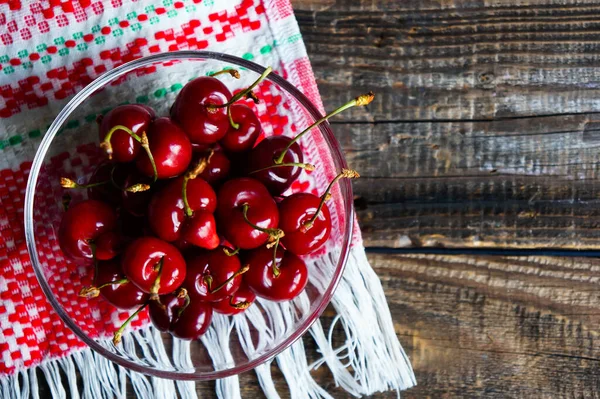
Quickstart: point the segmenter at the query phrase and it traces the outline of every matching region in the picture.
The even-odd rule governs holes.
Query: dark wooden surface
[[[295,0],[295,10],[326,107],[330,109],[357,94],[371,89],[378,95],[372,105],[339,115],[333,122],[350,164],[364,176],[355,182],[356,203],[367,247],[455,247],[599,249],[600,186],[597,182],[600,138],[600,4],[596,1],[473,1]],[[579,258],[438,256],[373,254],[368,257],[382,279],[399,337],[412,360],[419,386],[404,393],[402,397],[598,397],[600,391],[599,294],[600,260]],[[391,393],[374,396],[378,398],[396,397]]]
[[[600,187],[597,183],[600,139],[600,4],[594,0],[463,0],[292,0],[326,108],[330,109],[364,91],[373,90],[378,95],[370,107],[350,110],[332,121],[349,161],[363,176],[354,186],[365,243],[368,247],[456,247],[600,249]],[[400,341],[412,360],[419,385],[403,394],[403,398],[444,397],[599,397],[600,387],[600,260],[587,258],[451,256],[372,254],[368,257],[382,280]],[[264,397],[252,373],[240,376],[244,398]],[[323,368],[314,376],[337,398],[346,398]],[[213,384],[198,384],[198,393],[204,398],[214,397]],[[274,369],[283,398],[286,392],[284,378]],[[396,398],[395,393],[382,393],[372,398]],[[327,311],[322,319],[326,325],[334,315]]]

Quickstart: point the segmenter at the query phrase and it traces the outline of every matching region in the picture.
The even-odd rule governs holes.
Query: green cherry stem
[[[158,294],[160,287],[160,285],[162,270],[164,262],[164,255],[157,263],[154,267],[153,269],[158,273],[156,278],[152,285],[152,286],[150,290],[150,300],[154,300],[158,299]]]
[[[269,235],[269,238],[271,242],[278,240],[283,237],[284,237],[285,233],[281,229],[277,228],[263,228],[253,223],[248,219],[247,214],[249,207],[250,206],[246,203],[242,205],[242,211],[245,222],[255,229],[265,233]]]
[[[211,294],[213,294],[217,292],[223,288],[227,285],[237,277],[245,273],[249,270],[249,265],[247,264],[243,266],[236,272],[230,277],[221,284],[214,289],[209,288]]]
[[[184,305],[178,310],[177,317],[180,318],[183,312],[189,305],[191,301],[187,291],[185,288],[180,288],[177,293],[177,297],[181,299],[182,297],[184,300]]]
[[[83,184],[79,184],[73,180],[69,178],[65,177],[61,177],[60,179],[60,183],[63,188],[74,189],[84,189],[96,187],[104,185],[110,183],[110,180],[94,183]]]
[[[279,277],[280,273],[280,269],[277,263],[277,250],[280,242],[280,238],[277,238],[274,243],[268,244],[267,243],[267,248],[270,248],[270,245],[274,246],[273,247],[273,259],[272,270],[274,278],[275,278]]]
[[[131,322],[148,304],[148,303],[142,305],[128,318],[114,334],[113,339],[113,343],[114,345],[118,345],[121,341],[122,337],[122,335],[125,329]]]
[[[251,84],[250,86],[234,95],[229,101],[224,104],[216,105],[211,105],[206,108],[210,109],[214,109],[227,107],[227,113],[231,126],[235,129],[239,129],[239,124],[235,123],[232,118],[230,109],[232,104],[233,104],[244,97],[247,97],[257,85],[265,79],[272,71],[272,67],[268,66],[265,70],[256,81]],[[250,95],[253,100],[256,101],[256,96]]]
[[[79,293],[79,297],[92,298],[96,297],[100,294],[100,290],[105,287],[112,285],[120,285],[125,284],[129,282],[129,280],[125,278],[113,281],[101,285],[96,287],[96,286],[83,287]]]
[[[229,302],[230,306],[234,308],[235,309],[247,309],[251,304],[251,302],[246,301],[236,302],[238,303],[233,303],[234,297],[232,296],[230,296]]]
[[[321,197],[321,200],[317,209],[315,213],[311,219],[304,223],[301,228],[301,232],[305,232],[309,230],[313,225],[315,221],[320,213],[325,203],[331,196],[330,192],[334,184],[338,182],[341,178],[347,178],[351,179],[361,177],[356,171],[349,169],[343,169],[330,183],[327,188],[325,192]]]
[[[118,130],[123,130],[128,134],[134,139],[140,143],[142,142],[142,138],[136,134],[130,129],[125,126],[121,125],[114,125],[109,131],[106,135],[104,139],[100,144],[100,146],[107,154],[109,159],[112,159],[113,149],[110,141],[114,133]]]
[[[314,128],[330,118],[346,110],[355,106],[363,106],[369,104],[374,98],[373,91],[368,93],[364,94],[357,97],[316,121],[296,136],[287,146],[282,152],[279,157],[274,160],[275,164],[279,164],[283,163],[284,156],[294,143],[300,140],[303,136]]]
[[[227,256],[233,256],[238,254],[240,250],[240,248],[239,247],[234,250],[233,251],[228,248],[224,247],[223,248],[222,247],[223,251]]]
[[[223,70],[216,72],[213,73],[208,76],[213,77],[215,77],[224,74],[228,74],[232,77],[236,79],[240,79],[240,74],[238,70],[234,69],[223,69]]]
[[[308,171],[314,171],[315,167],[313,164],[303,163],[283,163],[279,164],[275,164],[253,171],[248,174],[252,174],[267,170],[274,168],[283,167],[299,167]]]
[[[182,186],[182,196],[184,207],[184,211],[187,217],[193,217],[193,211],[190,206],[188,201],[187,194],[187,185],[189,181],[197,178],[206,168],[215,151],[211,149],[208,155],[204,157],[190,170],[184,175]]]
[[[148,140],[146,132],[142,132],[141,139],[140,143],[141,143],[142,148],[144,148],[151,163],[153,170],[153,183],[157,181],[158,177],[157,167],[153,156],[150,149]]]

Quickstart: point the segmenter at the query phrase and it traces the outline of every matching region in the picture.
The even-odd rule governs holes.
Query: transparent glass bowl
[[[123,344],[116,346],[109,341],[116,326],[122,322],[129,312],[118,312],[100,299],[88,301],[76,295],[91,271],[64,259],[55,239],[67,193],[73,202],[86,198],[85,190],[63,190],[58,183],[62,175],[75,176],[82,182],[86,181],[95,166],[103,156],[98,149],[96,117],[120,104],[142,102],[155,108],[159,116],[167,115],[169,106],[183,85],[193,78],[229,67],[239,69],[243,78],[237,81],[227,75],[219,77],[232,90],[246,86],[264,71],[263,66],[232,56],[213,52],[183,51],[151,56],[127,63],[101,76],[76,95],[61,111],[48,130],[32,163],[25,199],[25,225],[28,250],[38,280],[48,300],[68,327],[89,347],[118,364],[133,370],[165,378],[187,380],[205,380],[222,378],[249,370],[272,358],[302,336],[327,306],[343,271],[350,244],[353,222],[352,195],[351,186],[345,179],[341,180],[328,204],[332,214],[333,230],[325,250],[306,260],[309,267],[309,283],[304,293],[293,302],[278,304],[266,301],[254,304],[245,314],[232,317],[215,316],[211,328],[202,340],[186,343],[160,333],[148,325],[145,314],[123,336]],[[266,134],[281,134],[292,135],[322,116],[317,108],[295,86],[273,72],[258,88],[262,103],[256,106]],[[318,167],[300,186],[303,191],[308,187],[321,194],[339,169],[346,167],[344,157],[328,123],[323,123],[302,141],[309,161]]]

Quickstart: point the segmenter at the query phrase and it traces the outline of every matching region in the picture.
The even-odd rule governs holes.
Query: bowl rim
[[[43,138],[32,163],[26,189],[24,207],[24,223],[27,248],[36,277],[46,297],[54,309],[69,329],[90,348],[117,364],[132,370],[148,375],[176,380],[191,380],[196,381],[220,379],[249,371],[273,358],[302,337],[320,316],[332,299],[335,290],[340,281],[348,259],[354,223],[354,210],[352,204],[352,186],[345,178],[340,181],[339,186],[344,202],[344,209],[346,216],[341,252],[331,281],[314,312],[289,336],[269,351],[242,365],[217,371],[189,373],[156,369],[150,366],[144,366],[120,356],[106,349],[83,331],[69,316],[55,297],[44,275],[39,259],[36,246],[33,213],[36,187],[42,165],[46,155],[54,138],[73,111],[97,90],[118,78],[136,69],[161,61],[172,60],[207,59],[229,63],[262,74],[266,68],[253,62],[234,56],[218,52],[186,50],[152,55],[140,58],[121,65],[101,75],[79,92],[63,107],[50,126]],[[266,79],[276,84],[286,91],[307,110],[313,119],[317,120],[323,117],[317,107],[297,88],[285,79],[275,73],[271,73]],[[335,166],[338,170],[348,167],[338,141],[335,137],[328,122],[324,122],[318,127],[329,148]]]

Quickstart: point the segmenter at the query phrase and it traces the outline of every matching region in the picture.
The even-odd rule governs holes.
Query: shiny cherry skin
[[[220,239],[217,232],[216,222],[213,214],[205,211],[195,211],[192,217],[190,217],[185,221],[181,231],[181,238],[186,242],[193,245],[210,250],[219,247]]]
[[[99,237],[95,240],[96,250],[96,258],[99,260],[108,260],[112,259],[118,255],[123,249],[124,243],[123,239],[121,235],[115,231],[107,231],[98,236]]]
[[[151,237],[140,237],[128,246],[123,255],[121,264],[124,273],[128,279],[144,292],[148,293],[152,293],[152,288],[159,273],[159,263],[162,259],[162,264],[159,288],[157,294],[162,295],[172,292],[180,286],[184,280],[186,275],[186,264],[183,257],[177,248],[170,244],[157,238]]]
[[[65,255],[75,261],[91,261],[93,258],[93,253],[92,246],[94,241],[105,232],[111,231],[117,226],[117,217],[115,211],[108,205],[102,202],[95,200],[86,200],[70,207],[63,216],[61,222],[58,233],[58,237],[59,245]]]
[[[143,132],[148,130],[149,125],[155,116],[154,112],[147,106],[143,106],[136,104],[129,104],[116,107],[107,113],[102,119],[100,123],[99,130],[100,141],[104,140],[107,133],[116,125],[121,125],[126,127],[139,136]],[[112,157],[117,162],[131,162],[137,157],[141,149],[141,145],[125,131],[121,130],[117,130],[112,135],[110,140],[113,152]]]
[[[250,151],[246,168],[247,173],[252,177],[262,182],[268,189],[272,195],[280,195],[291,186],[301,173],[302,168],[295,166],[276,167],[253,173],[255,171],[274,165],[274,161],[284,150],[291,141],[290,137],[280,136],[272,136],[266,138]],[[300,146],[295,142],[286,153],[282,163],[302,163],[304,158]]]
[[[307,231],[303,229],[304,224],[313,218],[320,204],[321,198],[309,193],[297,193],[287,197],[279,204],[280,220],[279,227],[284,231],[285,235],[281,241],[287,250],[297,255],[305,255],[313,252],[319,249],[328,239],[331,233],[331,219],[329,210],[327,204],[324,204],[313,224]]]
[[[178,95],[171,109],[171,119],[185,131],[191,142],[198,144],[211,144],[217,142],[228,132],[229,122],[226,111],[226,107],[218,108],[210,108],[211,105],[222,105],[231,99],[232,95],[226,86],[219,79],[212,77],[199,77],[186,84]]]
[[[240,126],[236,129],[230,125],[226,134],[219,142],[222,147],[228,152],[233,153],[249,151],[254,145],[262,131],[262,127],[258,118],[252,109],[246,105],[242,104],[232,104],[231,109],[232,120]]]
[[[149,302],[149,317],[154,326],[160,331],[165,332],[170,331],[172,325],[178,317],[179,313],[185,304],[185,298],[181,298],[176,295],[176,293],[169,293],[171,294],[161,295],[158,301],[153,300]]]
[[[158,179],[165,179],[177,176],[186,171],[192,159],[192,149],[191,144],[186,134],[174,123],[169,118],[163,117],[155,120],[151,123],[147,135],[150,149],[156,164]],[[136,160],[136,166],[143,174],[150,177],[154,176],[152,165],[145,151],[141,151]]]
[[[216,146],[214,149],[214,152],[208,163],[206,168],[199,176],[210,184],[215,185],[219,183],[228,177],[230,171],[231,165],[230,160],[220,147]]]
[[[242,276],[237,276],[221,288],[215,291],[214,290],[225,282],[242,268],[238,255],[227,256],[221,247],[211,251],[196,252],[187,258],[187,262],[188,272],[183,286],[187,289],[192,302],[197,301],[206,301],[211,302],[220,300],[233,294],[237,291],[241,284],[242,280]],[[209,287],[206,281],[206,276],[210,276],[212,280]]]
[[[273,261],[273,250],[264,247],[253,250],[249,253],[244,261],[249,265],[249,270],[244,275],[244,280],[253,291],[259,296],[272,301],[285,301],[293,299],[300,294],[307,284],[308,278],[308,273],[306,265],[302,259],[290,252],[278,247],[276,255],[277,262],[280,274],[275,278],[272,267]]]
[[[100,289],[100,295],[106,300],[114,306],[120,309],[131,309],[140,306],[148,300],[149,296],[130,282],[120,284],[116,284],[108,285]],[[100,286],[111,282],[120,280],[126,278],[121,269],[119,259],[112,259],[108,261],[100,261],[98,265],[98,274],[95,281],[96,286]]]
[[[248,204],[247,216],[249,221],[262,228],[276,228],[279,221],[279,213],[275,202],[264,185],[255,179],[249,178],[239,178],[226,181],[220,189],[218,194],[217,219],[221,234],[234,246],[243,249],[252,249],[264,244],[269,238],[269,234],[256,229],[246,222],[243,216],[243,205]]]
[[[101,163],[96,167],[87,184],[106,182],[108,183],[93,187],[87,188],[88,198],[91,199],[98,200],[106,203],[111,206],[116,207],[120,205],[121,201],[121,190],[111,183],[111,176],[118,171],[120,165],[116,165],[107,161]],[[116,168],[114,173],[112,168]]]
[[[243,282],[239,289],[232,295],[219,301],[213,302],[212,305],[215,312],[227,315],[235,315],[243,312],[256,300],[256,294]]]
[[[180,339],[187,340],[193,340],[197,339],[205,333],[208,329],[212,320],[213,309],[209,303],[198,301],[191,301],[187,307],[185,307],[177,319],[172,323],[170,332],[174,336]]]
[[[214,249],[219,242],[216,232],[216,223],[212,214],[217,206],[217,197],[211,186],[201,178],[188,180],[186,196],[190,207],[194,213],[192,217],[185,216],[182,194],[183,176],[173,180],[165,187],[154,195],[148,207],[148,218],[152,231],[160,238],[171,243],[183,239],[182,234],[186,236],[185,241],[194,241],[193,236],[200,240],[203,236],[207,244],[207,249]],[[209,235],[211,231],[215,234]]]

